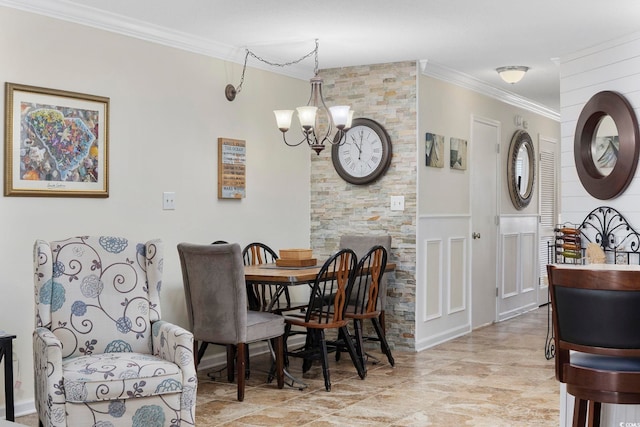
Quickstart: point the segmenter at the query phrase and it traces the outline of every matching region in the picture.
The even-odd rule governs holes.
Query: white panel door
[[[469,162],[471,170],[471,199],[472,263],[471,288],[472,328],[496,322],[497,254],[497,236],[498,188],[499,160],[500,122],[473,116],[471,134],[471,149],[472,161]]]

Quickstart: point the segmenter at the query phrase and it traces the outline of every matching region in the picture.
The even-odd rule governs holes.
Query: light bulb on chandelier
[[[325,149],[325,143],[334,145],[343,143],[346,132],[351,126],[354,111],[348,106],[339,106],[327,107],[322,92],[323,79],[318,76],[318,40],[315,40],[315,49],[298,60],[283,64],[269,62],[259,57],[247,49],[241,82],[237,90],[231,85],[226,85],[225,94],[228,100],[232,101],[241,90],[248,56],[250,55],[259,60],[270,65],[281,66],[293,65],[314,54],[315,61],[314,77],[310,79],[311,87],[311,94],[306,106],[296,107],[298,120],[301,127],[302,139],[294,143],[289,143],[286,138],[286,134],[291,127],[294,110],[274,110],[277,126],[283,134],[283,140],[287,146],[297,146],[305,142],[318,154]]]

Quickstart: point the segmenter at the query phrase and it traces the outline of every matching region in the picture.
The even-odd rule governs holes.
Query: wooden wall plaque
[[[226,138],[218,138],[218,199],[240,199],[245,197],[246,159],[246,146],[245,141]]]

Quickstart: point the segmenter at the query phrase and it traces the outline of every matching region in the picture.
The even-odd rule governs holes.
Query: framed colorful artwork
[[[108,197],[108,142],[109,98],[59,90],[9,83],[5,83],[5,177],[4,196],[95,197]]]

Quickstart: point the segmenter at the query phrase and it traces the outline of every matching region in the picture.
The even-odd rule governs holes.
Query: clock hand
[[[353,139],[353,144],[355,145],[359,152],[359,158],[360,156],[360,155],[362,151],[361,152],[361,148],[362,147],[358,146],[356,139],[354,135],[351,135],[352,141]]]
[[[358,160],[361,160],[362,151],[363,137],[363,132],[364,132],[361,128],[360,133],[360,146],[358,147],[359,151],[359,155]]]

